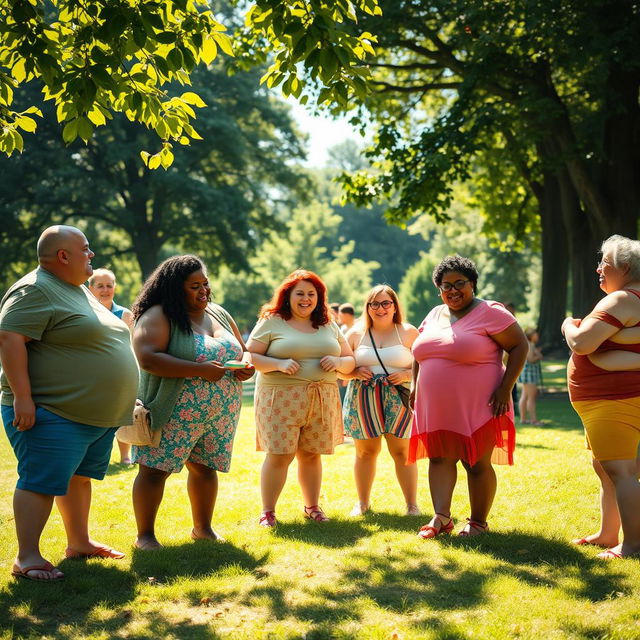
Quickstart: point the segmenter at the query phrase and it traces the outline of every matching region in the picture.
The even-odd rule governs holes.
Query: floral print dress
[[[242,385],[235,377],[232,371],[227,371],[219,381],[211,382],[199,377],[185,379],[180,395],[169,420],[162,430],[162,437],[157,447],[132,447],[133,461],[149,467],[175,473],[179,472],[187,461],[201,464],[217,471],[227,472],[230,467],[233,444],[241,407]],[[226,331],[219,338],[194,333],[197,362],[215,360],[222,363],[242,357],[242,348],[232,333]]]

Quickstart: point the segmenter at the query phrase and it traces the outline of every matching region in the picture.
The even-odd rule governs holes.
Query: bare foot
[[[207,539],[222,542],[226,540],[211,528],[209,527],[207,528],[193,528],[191,532],[191,538],[194,540]]]
[[[75,541],[66,548],[65,553],[65,558],[100,558],[123,559],[125,554],[106,545],[91,539],[81,542]]]
[[[141,550],[156,550],[162,548],[162,546],[153,534],[150,535],[144,535],[138,536],[134,544],[135,547]]]
[[[604,548],[609,548],[618,545],[618,539],[608,539],[603,536],[599,534],[592,534],[582,538],[572,540],[572,544],[579,545],[589,545],[596,546]]]

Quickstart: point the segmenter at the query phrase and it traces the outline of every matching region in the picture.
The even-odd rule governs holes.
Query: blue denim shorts
[[[17,488],[47,495],[66,495],[72,475],[78,475],[100,480],[104,478],[108,467],[116,427],[106,428],[78,423],[61,417],[41,407],[36,407],[36,422],[30,430],[18,431],[13,425],[14,407],[2,405],[2,417],[7,435],[18,461],[18,477]]]

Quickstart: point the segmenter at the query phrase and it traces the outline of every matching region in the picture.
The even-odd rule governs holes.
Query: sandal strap
[[[275,517],[275,511],[265,511],[260,515],[259,522],[261,524],[264,522],[271,524],[275,523],[276,518]]]
[[[323,511],[319,505],[314,505],[309,507],[304,506],[304,510],[305,514],[308,518],[318,522],[324,522],[330,520]]]

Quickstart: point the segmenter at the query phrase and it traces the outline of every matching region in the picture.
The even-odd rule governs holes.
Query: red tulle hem
[[[493,417],[469,436],[446,430],[440,430],[433,432],[419,433],[411,436],[407,464],[413,463],[422,458],[455,458],[464,461],[473,466],[489,449],[493,448],[491,463],[513,465],[513,452],[515,448],[515,428],[513,420],[506,415]]]

